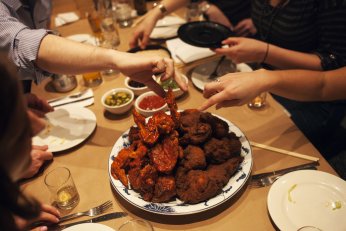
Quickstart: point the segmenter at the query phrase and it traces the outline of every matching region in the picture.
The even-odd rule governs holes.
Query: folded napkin
[[[69,98],[67,97],[60,100],[55,101],[49,104],[53,107],[55,108],[72,107],[70,106],[77,107],[85,107],[93,104],[94,102],[94,96],[93,91],[92,89],[88,89],[81,97],[75,98]]]
[[[201,59],[212,56],[216,53],[207,48],[202,48],[190,45],[184,42],[180,39],[178,38],[174,38],[176,39],[167,40],[166,43],[167,47],[170,51],[172,55],[173,60],[177,63],[188,63]]]
[[[57,16],[55,18],[55,26],[61,26],[65,24],[73,22],[79,20],[79,16],[76,13],[72,12],[65,12],[67,13],[63,13],[57,14]]]
[[[177,31],[180,25],[181,25],[187,22],[183,19],[179,17],[175,16],[166,16],[158,21],[150,36],[151,39],[162,39],[171,38],[177,36]]]

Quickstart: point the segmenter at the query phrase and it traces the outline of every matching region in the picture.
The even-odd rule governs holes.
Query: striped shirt
[[[8,56],[18,68],[19,75],[24,80],[30,79],[35,81],[37,83],[41,82],[44,77],[50,74],[39,68],[34,64],[37,57],[40,44],[43,37],[47,35],[49,31],[45,29],[48,25],[50,19],[51,5],[51,1],[47,0],[36,0],[33,12],[31,12],[29,4],[24,4],[19,0],[0,0],[0,49],[8,54]]]
[[[346,65],[346,0],[291,0],[286,4],[281,7],[272,7],[268,1],[260,0],[252,0],[252,17],[255,25],[258,30],[259,38],[262,40],[286,49],[309,53],[316,53],[320,57],[322,66],[326,70],[339,68]]]
[[[251,0],[209,0],[209,2],[217,6],[221,10],[234,26],[235,26],[241,21],[247,18],[251,18]]]

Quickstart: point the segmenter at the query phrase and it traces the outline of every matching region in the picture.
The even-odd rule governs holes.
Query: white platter
[[[113,231],[115,230],[105,225],[94,223],[83,223],[85,224],[80,224],[72,226],[62,230],[63,231]]]
[[[57,152],[69,149],[76,146],[81,143],[91,135],[94,130],[96,126],[96,118],[94,113],[90,110],[86,108],[82,107],[75,107],[72,106],[68,107],[59,108],[52,112],[45,114],[48,121],[48,127],[39,134],[33,138],[33,145],[48,145],[48,150],[52,152]]]
[[[213,72],[219,60],[215,60],[215,61],[202,64],[194,68],[192,72],[191,73],[191,78],[192,82],[198,89],[203,91],[204,90],[204,86],[205,84],[213,81],[213,79],[209,79],[210,74]],[[246,64],[245,63],[241,63],[236,65],[237,72],[251,72],[252,68]]]
[[[240,138],[241,144],[242,142],[241,154],[244,158],[238,170],[230,179],[227,185],[225,186],[220,194],[206,201],[196,204],[186,204],[178,199],[175,200],[168,203],[154,203],[145,201],[141,198],[140,194],[131,189],[127,189],[119,180],[115,180],[111,175],[111,165],[115,156],[117,156],[119,151],[130,144],[128,138],[128,130],[115,142],[108,161],[108,168],[110,180],[112,185],[119,195],[131,204],[143,210],[157,214],[172,215],[182,215],[198,213],[215,207],[225,202],[234,196],[245,184],[251,173],[253,163],[251,146],[250,146],[249,142],[241,130],[229,121],[219,116],[216,116],[227,122],[230,128],[230,131],[234,132]]]
[[[346,231],[346,182],[340,178],[325,172],[310,170],[301,170],[286,174],[277,180],[272,186],[269,192],[267,200],[268,208],[271,217],[280,230],[292,231],[304,226],[313,226],[322,230],[335,231]]]

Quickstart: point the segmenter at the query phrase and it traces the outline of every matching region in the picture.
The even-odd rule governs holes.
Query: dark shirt
[[[309,52],[318,54],[321,59],[323,69],[328,70],[346,66],[346,0],[291,0],[286,4],[281,7],[272,7],[268,1],[258,0],[252,0],[252,17],[254,24],[258,30],[259,39],[265,41],[283,48],[303,52]]]
[[[217,6],[226,16],[234,26],[244,19],[252,17],[251,16],[251,0],[210,0],[207,2],[209,2]]]

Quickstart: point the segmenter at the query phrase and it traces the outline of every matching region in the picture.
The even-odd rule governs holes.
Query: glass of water
[[[129,27],[131,26],[133,22],[131,12],[132,14],[132,8],[129,0],[118,0],[115,7],[115,10],[117,21],[120,27],[124,28],[125,27]]]

